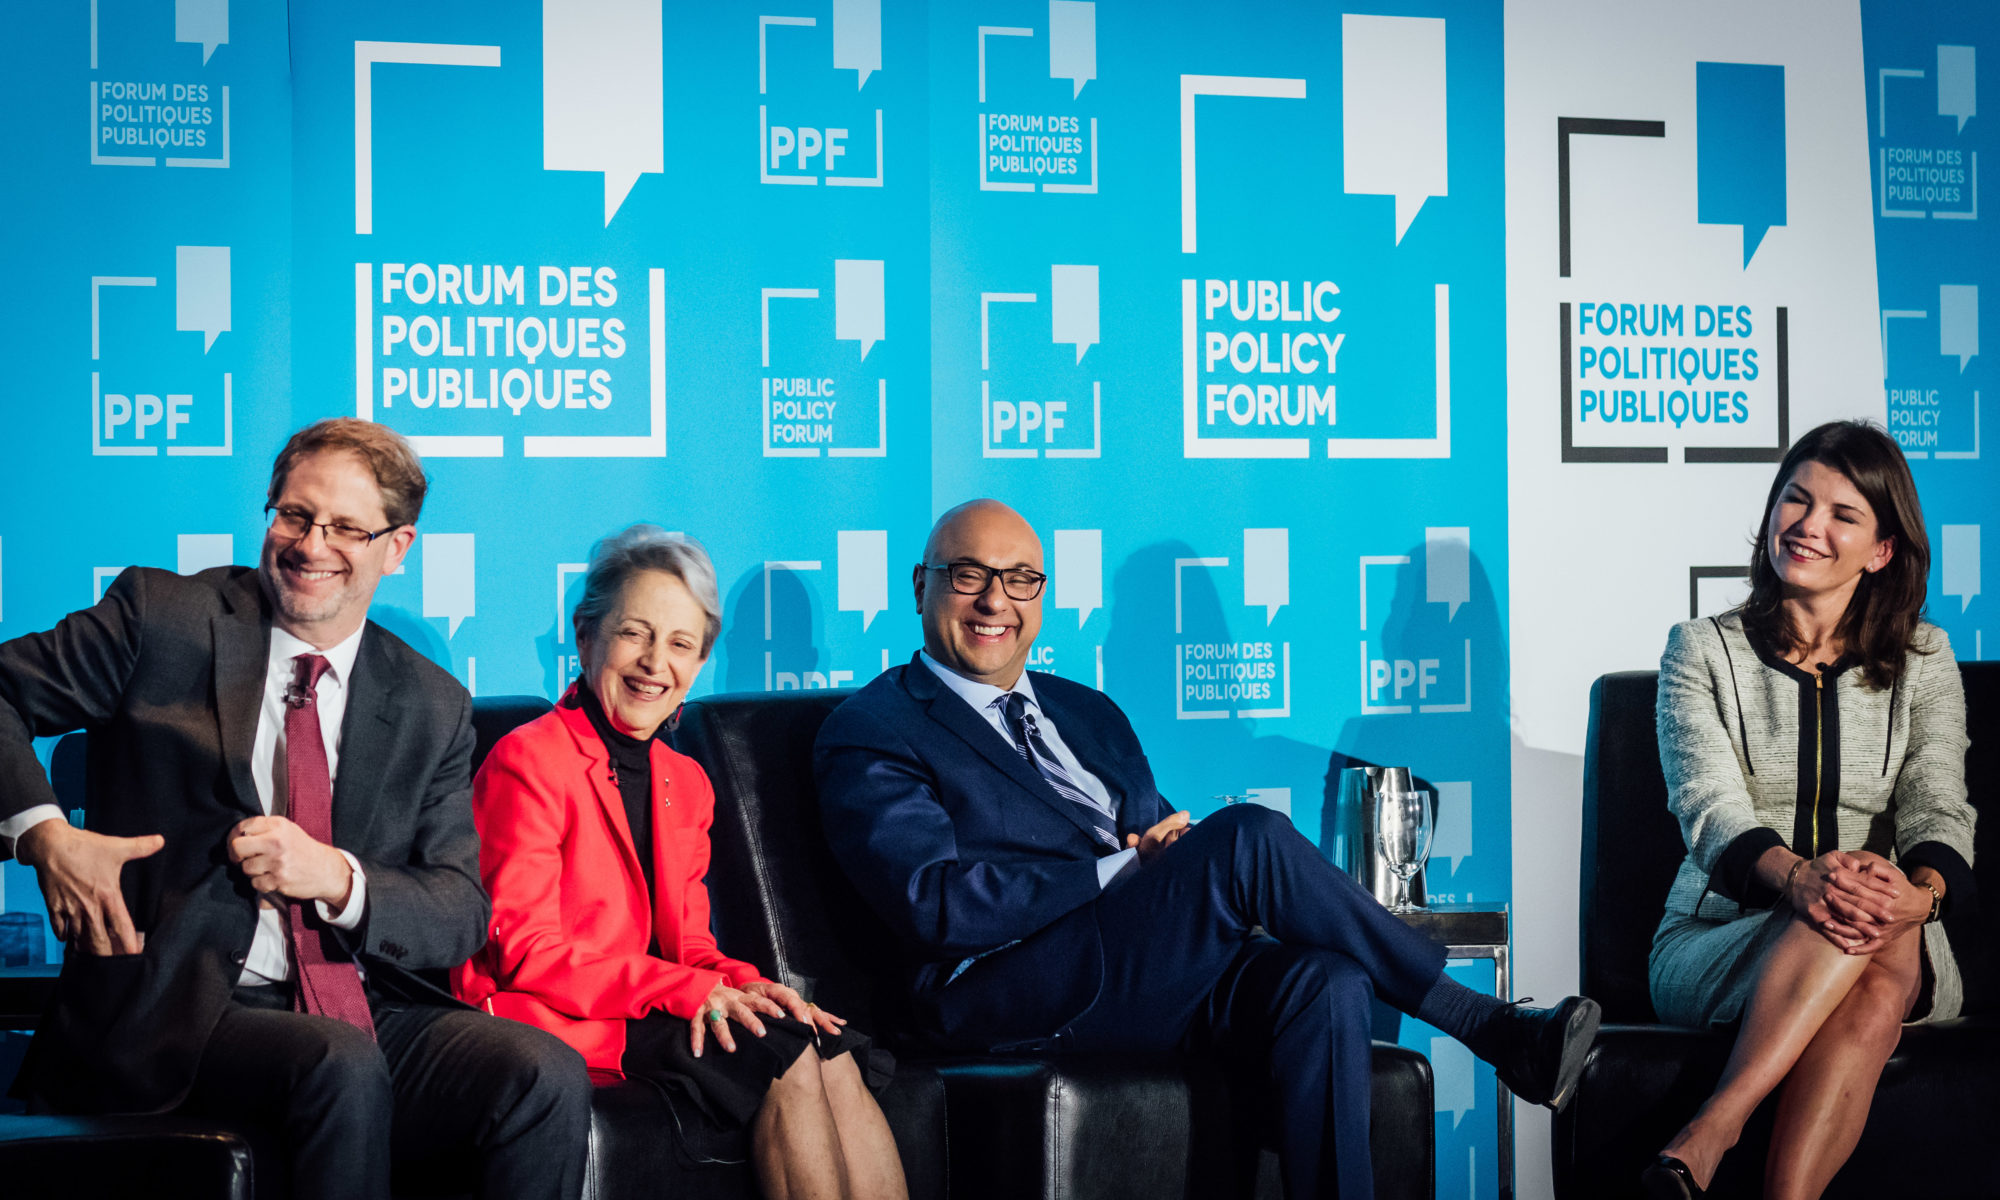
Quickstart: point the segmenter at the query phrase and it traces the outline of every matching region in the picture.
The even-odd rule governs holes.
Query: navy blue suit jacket
[[[835,856],[871,906],[899,936],[912,1000],[922,1032],[950,1046],[988,1048],[1042,1042],[1091,1006],[1102,980],[1102,944],[1095,913],[1098,857],[1088,821],[1073,803],[1058,795],[1007,739],[915,658],[881,675],[831,714],[818,735],[814,762],[825,830]],[[1103,782],[1117,805],[1119,834],[1144,833],[1172,811],[1158,791],[1136,736],[1124,714],[1103,693],[1053,675],[1032,673],[1037,702],[1082,764]],[[962,960],[1016,942],[1029,943],[982,961],[946,986],[952,971]]]

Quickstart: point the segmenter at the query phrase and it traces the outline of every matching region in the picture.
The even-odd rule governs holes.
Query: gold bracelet
[[[1942,895],[1935,886],[1927,882],[1920,882],[1916,885],[1923,887],[1930,892],[1932,899],[1929,913],[1923,923],[1927,925],[1935,922],[1940,918],[1941,910]]]
[[[1794,882],[1799,871],[1810,861],[1801,857],[1793,865],[1781,890],[1781,896],[1787,898],[1791,895]]]

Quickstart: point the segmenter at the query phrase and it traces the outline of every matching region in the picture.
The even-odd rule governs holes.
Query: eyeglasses
[[[924,569],[946,572],[953,591],[968,595],[981,595],[987,591],[996,576],[1000,578],[1005,594],[1016,601],[1034,600],[1041,592],[1048,578],[1046,574],[1023,568],[994,568],[974,562],[954,562],[941,564],[923,564]]]
[[[322,529],[326,543],[337,550],[358,550],[371,544],[373,540],[394,530],[397,526],[393,525],[373,532],[343,523],[313,521],[310,514],[297,509],[267,505],[264,510],[268,517],[270,529],[281,536],[294,540],[304,540],[315,527]]]

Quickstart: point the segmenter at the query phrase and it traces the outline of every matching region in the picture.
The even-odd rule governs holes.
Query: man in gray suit
[[[53,1004],[31,1045],[18,1090],[39,1108],[85,1113],[186,1111],[277,1126],[298,1197],[388,1196],[391,1160],[477,1157],[486,1196],[576,1197],[581,1191],[591,1089],[581,1058],[551,1035],[461,1006],[417,973],[456,965],[483,943],[488,916],[470,810],[471,700],[453,678],[365,617],[378,581],[407,555],[427,485],[419,461],[402,437],[373,423],[337,418],[300,430],[276,459],[268,491],[269,525],[257,569],[224,566],[187,577],[139,567],[124,571],[96,606],[68,615],[51,630],[0,643],[0,845],[35,869],[55,931],[69,946]],[[67,824],[32,750],[32,737],[89,730],[88,830]]]

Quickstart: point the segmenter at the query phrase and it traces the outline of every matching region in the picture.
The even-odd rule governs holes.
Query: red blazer
[[[555,710],[511,732],[494,746],[473,782],[473,810],[480,838],[480,872],[494,905],[489,941],[453,974],[454,991],[471,1005],[548,1030],[579,1051],[592,1069],[617,1072],[625,1046],[625,1022],[657,1008],[692,1020],[718,982],[739,986],[760,977],[756,966],[722,956],[712,936],[706,886],[714,799],[710,783],[700,765],[656,740],[651,743],[654,878],[659,892],[650,901],[607,750],[571,692]],[[647,952],[656,931],[663,958]]]

